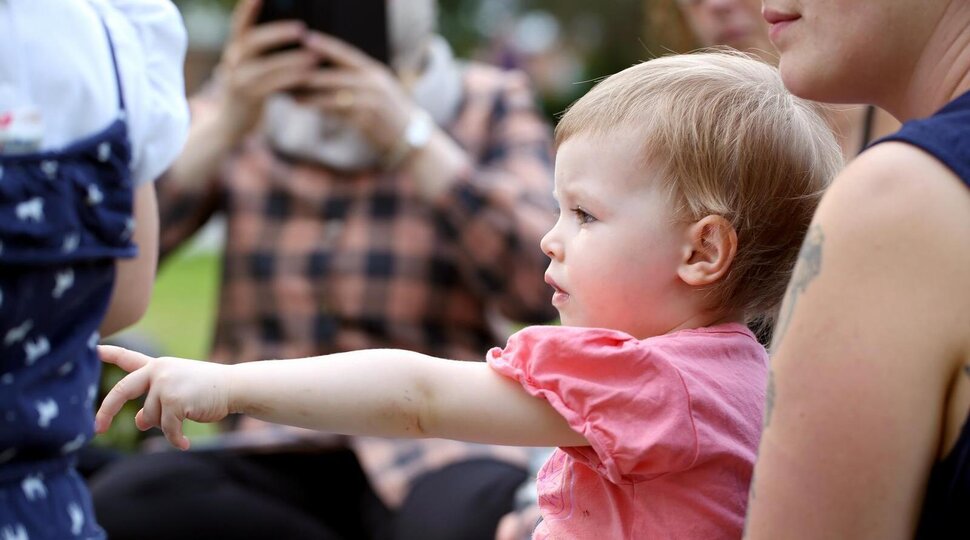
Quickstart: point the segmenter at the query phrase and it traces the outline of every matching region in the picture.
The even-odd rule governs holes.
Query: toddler
[[[741,55],[712,52],[661,58],[631,67],[603,81],[567,111],[557,128],[555,195],[562,213],[540,244],[550,261],[546,276],[563,325],[528,327],[512,336],[504,348],[489,350],[485,363],[449,361],[400,350],[364,350],[318,358],[225,366],[168,358],[152,359],[125,349],[102,347],[102,359],[132,372],[108,394],[97,417],[98,430],[104,430],[125,401],[147,393],[146,403],[135,419],[141,429],[159,425],[175,447],[190,447],[180,428],[184,418],[211,423],[233,413],[247,413],[265,420],[342,433],[408,437],[439,437],[498,444],[558,447],[537,476],[541,517],[534,538],[740,538],[761,425],[768,356],[745,324],[755,318],[771,318],[777,309],[819,195],[840,166],[840,151],[826,125],[811,105],[788,94],[773,67]]]

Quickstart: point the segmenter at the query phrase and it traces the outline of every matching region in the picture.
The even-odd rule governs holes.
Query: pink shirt
[[[530,394],[547,400],[591,446],[557,449],[538,474],[538,498],[543,518],[533,538],[592,538],[615,539],[674,538],[705,539],[738,538],[742,536],[748,490],[761,432],[768,354],[744,325],[732,323],[713,327],[687,330],[641,340],[614,330],[548,326],[529,327],[511,336],[505,349],[493,348],[486,359],[494,370],[519,382]]]

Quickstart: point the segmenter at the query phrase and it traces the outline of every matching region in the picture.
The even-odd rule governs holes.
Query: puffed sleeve
[[[136,184],[153,181],[169,167],[181,151],[188,131],[189,117],[185,94],[183,70],[187,44],[187,35],[180,13],[170,0],[91,0],[101,13],[113,40],[121,73],[128,116],[129,134],[133,149],[132,168]]]
[[[487,356],[488,363],[495,371],[520,383],[529,394],[547,400],[568,422],[573,429],[585,436],[591,446],[562,449],[614,483],[640,482],[690,468],[697,459],[699,448],[691,407],[690,395],[680,372],[663,350],[622,332],[604,329],[544,326],[525,328],[511,337],[506,347],[492,349]]]

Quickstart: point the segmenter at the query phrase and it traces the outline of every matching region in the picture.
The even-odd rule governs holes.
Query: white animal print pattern
[[[25,496],[28,501],[33,501],[47,497],[47,488],[43,481],[43,474],[35,474],[33,475],[29,475],[22,480],[21,484],[21,488]]]
[[[17,218],[22,221],[30,221],[38,224],[44,220],[44,200],[38,196],[31,199],[18,204],[15,211]]]
[[[26,358],[26,364],[30,366],[36,363],[36,361],[50,352],[50,344],[47,338],[42,335],[33,341],[27,340],[24,345],[24,349]]]
[[[38,426],[45,429],[49,427],[52,420],[56,418],[59,414],[59,408],[56,401],[51,398],[36,403],[35,407],[38,414]]]
[[[53,298],[61,298],[67,290],[71,288],[74,284],[74,273],[72,269],[68,269],[58,273],[57,272],[55,286],[52,292]]]
[[[9,346],[17,343],[23,340],[27,334],[33,327],[33,320],[27,320],[16,327],[9,330],[5,336],[4,341],[4,346]]]
[[[2,534],[2,540],[30,540],[25,527],[21,524],[10,526],[5,526],[0,530],[0,534]]]

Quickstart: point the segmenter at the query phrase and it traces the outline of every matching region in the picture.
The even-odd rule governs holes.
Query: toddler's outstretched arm
[[[182,434],[182,421],[216,422],[231,413],[241,413],[272,422],[344,434],[418,438],[443,438],[495,444],[535,446],[582,446],[588,444],[545,400],[531,396],[517,383],[494,372],[487,364],[439,359],[413,352],[389,349],[365,350],[313,358],[225,365],[173,358],[153,358],[120,347],[100,346],[101,358],[129,372],[107,395],[96,416],[96,430],[104,432],[125,402],[147,393],[145,404],[136,417],[136,425],[141,429],[160,427],[170,442],[178,448],[187,449],[190,441]]]

